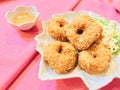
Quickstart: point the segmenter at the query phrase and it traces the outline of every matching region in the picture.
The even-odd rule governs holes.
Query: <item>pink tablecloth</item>
[[[117,12],[114,7],[112,3],[110,2],[105,2],[105,0],[81,0],[81,3],[80,1],[79,6],[78,4],[74,10],[75,11],[84,10],[82,9],[87,10],[97,13],[102,16],[106,18],[111,20],[115,20],[120,23],[120,13]]]
[[[37,53],[35,49],[36,45],[36,43],[34,39],[34,35],[35,36],[42,31],[41,26],[41,20],[44,20],[50,18],[52,13],[58,13],[63,12],[69,10],[70,10],[80,1],[78,0],[58,0],[54,1],[50,0],[10,0],[12,1],[4,0],[0,0],[0,90],[4,90],[20,73],[26,66],[30,63]],[[18,5],[23,5],[28,6],[32,5],[36,6],[39,12],[40,12],[40,16],[38,22],[35,27],[33,27],[30,31],[22,32],[24,31],[19,31],[14,28],[6,22],[5,15],[5,14],[7,10],[12,10]]]
[[[39,59],[39,55],[37,58],[33,60],[33,61],[20,76],[21,77],[18,77],[14,83],[9,87],[9,89],[20,90],[24,89],[29,90],[88,90],[88,89],[82,80],[78,78],[69,79],[61,80],[42,81],[38,79],[39,64],[40,60]],[[81,0],[81,1],[76,7],[74,10],[74,11],[85,10],[89,10],[97,13],[109,19],[118,20],[116,21],[120,22],[120,14],[116,12],[116,11],[113,7],[111,3],[107,3],[102,0]],[[120,90],[120,88],[119,84],[120,80],[116,78],[117,79],[115,79],[109,84],[100,89],[101,90]]]

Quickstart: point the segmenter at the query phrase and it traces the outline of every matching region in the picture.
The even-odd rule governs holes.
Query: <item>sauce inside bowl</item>
[[[25,11],[24,12],[20,12],[15,14],[11,19],[11,20],[14,24],[18,25],[29,22],[33,21],[35,17],[32,13]]]

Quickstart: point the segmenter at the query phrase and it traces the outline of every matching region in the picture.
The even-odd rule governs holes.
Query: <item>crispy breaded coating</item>
[[[87,50],[80,52],[78,56],[78,63],[80,67],[81,68],[87,72],[90,73],[95,74],[100,73],[106,70],[107,69],[112,58],[112,54],[110,52],[104,45],[100,44],[101,45],[96,45],[90,46],[92,47]]]
[[[79,15],[74,18],[73,21],[69,27],[69,29],[67,29],[66,33],[67,37],[74,46],[79,50],[84,50],[88,48],[92,43],[100,37],[102,31],[102,27],[92,19],[93,18],[88,15],[86,15],[82,14],[84,15]]]
[[[44,50],[44,55],[43,53],[44,57],[43,55],[44,60],[48,63],[50,67],[58,73],[62,74],[67,73],[76,66],[75,65],[77,57],[77,53],[76,50],[72,44],[65,42],[56,41],[52,43],[47,46],[46,47]]]
[[[67,27],[68,23],[64,18],[60,17],[54,17],[50,22],[48,26],[48,31],[53,38],[57,40],[63,41],[67,41],[66,32]]]

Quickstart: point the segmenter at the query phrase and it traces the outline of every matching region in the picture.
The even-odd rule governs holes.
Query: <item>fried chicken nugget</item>
[[[57,40],[63,41],[67,41],[68,40],[66,35],[66,31],[68,23],[64,18],[60,17],[54,17],[50,22],[48,26],[48,31],[53,38]]]
[[[94,45],[90,48],[87,50],[83,51],[78,54],[78,63],[80,67],[81,68],[87,72],[93,74],[95,74],[100,73],[104,71],[108,68],[109,64],[112,59],[112,54],[110,52],[104,45],[100,44],[101,45]]]
[[[65,42],[56,41],[52,43],[45,47],[47,48],[44,49],[44,53],[43,55],[44,61],[46,61],[53,70],[60,74],[64,74],[67,73],[72,70],[75,66],[77,57],[77,54],[76,50],[72,44]]]
[[[102,31],[102,27],[97,23],[93,20],[91,16],[84,14],[80,15],[79,15],[74,18],[72,23],[71,24],[70,26],[69,24],[69,29],[67,29],[66,33],[67,37],[70,41],[77,49],[81,51],[81,50],[85,50],[86,49],[96,40],[100,37]]]

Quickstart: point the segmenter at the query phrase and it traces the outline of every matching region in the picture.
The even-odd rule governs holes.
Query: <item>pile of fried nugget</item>
[[[70,24],[65,18],[61,17],[55,17],[51,19],[48,26],[47,25],[47,30],[51,36],[55,41],[47,45],[44,49],[43,54],[43,58],[44,60],[56,73],[61,74],[65,74],[70,72],[78,65],[83,70],[91,74],[95,74],[103,72],[108,68],[109,64],[112,59],[112,55],[107,47],[109,46],[107,46],[102,43],[101,42],[102,38],[104,38],[104,36],[102,34],[103,29],[102,26],[97,23],[90,15],[84,14],[79,14],[81,15],[76,15]]]

